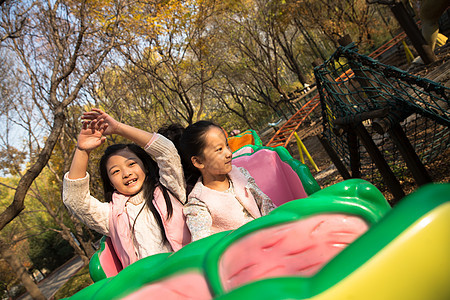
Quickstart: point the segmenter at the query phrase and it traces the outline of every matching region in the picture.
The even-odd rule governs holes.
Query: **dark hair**
[[[181,124],[175,123],[174,124],[166,125],[160,128],[157,132],[172,141],[178,151],[179,153],[180,151],[180,139],[185,129],[184,128]]]
[[[172,204],[168,192],[169,192],[159,181],[159,169],[155,161],[142,148],[135,144],[115,144],[106,148],[104,153],[100,160],[99,166],[104,192],[105,201],[109,203],[112,199],[112,196],[115,190],[109,178],[106,166],[108,159],[119,151],[124,150],[128,150],[134,153],[142,162],[144,166],[144,171],[146,175],[142,188],[143,190],[144,198],[146,202],[143,208],[147,205],[157,221],[163,237],[166,239],[166,237],[161,217],[152,202],[155,188],[159,187],[161,189],[165,199],[168,214],[167,219],[171,218],[173,211]],[[134,223],[133,225],[133,231],[134,229]]]
[[[206,144],[205,136],[208,130],[212,127],[216,127],[222,130],[222,128],[216,124],[212,122],[203,120],[188,126],[184,131],[180,139],[179,144],[179,151],[182,161],[185,176],[188,189],[192,188],[196,183],[198,179],[201,175],[200,171],[194,166],[191,160],[191,157],[196,156],[202,156],[205,148]]]

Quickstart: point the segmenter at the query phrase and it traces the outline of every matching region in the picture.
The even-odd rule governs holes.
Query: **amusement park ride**
[[[450,292],[449,280],[450,272],[450,184],[430,184],[420,188],[392,208],[376,187],[363,179],[349,179],[321,190],[305,166],[291,157],[283,147],[245,146],[234,159],[236,165],[247,167],[263,191],[272,197],[279,206],[268,215],[252,221],[233,231],[222,232],[189,244],[177,252],[158,254],[142,259],[122,270],[111,244],[105,239],[98,253],[91,259],[90,272],[95,283],[74,295],[71,299],[292,299],[448,299]]]
[[[360,55],[350,46],[340,48],[333,57],[315,70],[318,93],[308,101],[277,131],[265,147],[254,130],[250,130],[229,138],[229,144],[233,152],[233,165],[245,167],[255,179],[256,183],[273,201],[278,207],[266,216],[254,220],[233,231],[222,232],[191,243],[176,252],[158,254],[144,258],[123,269],[109,238],[103,237],[100,250],[91,258],[90,273],[95,283],[73,295],[70,299],[271,299],[450,299],[450,183],[431,183],[421,162],[435,156],[436,147],[426,147],[428,143],[411,143],[408,128],[413,124],[434,124],[431,138],[439,141],[440,153],[450,147],[450,90],[437,83],[410,75],[398,69],[383,65],[373,60],[406,36],[398,36],[368,57]],[[359,178],[351,178],[321,189],[306,165],[293,158],[285,148],[303,122],[317,107],[321,107],[324,134],[331,142],[331,150],[350,160],[339,162],[345,168],[349,167],[353,176],[360,173],[361,157],[359,142],[366,148],[385,181],[392,184],[392,193],[399,198],[393,208],[374,184]],[[401,145],[392,142],[406,162],[420,188],[404,197],[396,185],[391,160],[378,150],[374,136],[382,137],[384,143],[403,138]],[[361,125],[367,118],[383,128],[375,133]],[[424,130],[430,132],[430,125]]]

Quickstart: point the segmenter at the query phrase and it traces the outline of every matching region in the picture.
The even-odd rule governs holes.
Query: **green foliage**
[[[4,177],[0,178],[0,183],[1,181],[2,185],[0,185],[0,208],[4,209],[8,205],[9,205],[13,198],[14,194],[14,189],[11,187],[15,187],[18,181],[18,178],[10,177]]]
[[[16,245],[16,242],[26,239],[27,235],[34,234],[38,234],[42,229],[42,224],[44,224],[48,218],[48,215],[43,212],[41,204],[32,197],[26,197],[26,210],[3,228],[0,232],[0,237],[4,240],[9,242],[12,246]],[[4,178],[0,178],[1,185],[0,186],[0,210],[5,210],[13,201],[15,191],[13,188],[17,186],[19,178],[15,177],[8,177]],[[26,251],[22,251],[28,248],[22,244],[20,247],[17,247],[16,252],[22,259],[26,259]]]
[[[57,232],[53,231],[47,231],[40,235],[29,238],[29,256],[34,265],[35,268],[41,269],[46,268],[50,270],[54,270],[65,262],[73,256],[74,252],[68,242],[61,238],[61,237]]]

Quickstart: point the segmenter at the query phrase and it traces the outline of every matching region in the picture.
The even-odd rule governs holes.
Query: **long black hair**
[[[112,201],[112,196],[115,190],[109,178],[106,165],[109,158],[122,150],[128,150],[134,153],[142,162],[144,167],[144,171],[146,175],[142,188],[145,201],[143,208],[147,205],[157,221],[161,231],[162,236],[166,239],[166,237],[161,217],[153,204],[154,192],[157,187],[161,189],[164,196],[168,214],[167,219],[171,218],[173,211],[172,204],[169,195],[169,191],[159,182],[159,169],[155,161],[142,148],[135,144],[116,144],[108,146],[100,160],[99,166],[100,174],[102,180],[105,200],[107,202]],[[134,230],[134,223],[133,225],[133,232]]]
[[[202,120],[190,125],[184,129],[180,124],[174,124],[161,128],[158,132],[172,141],[177,149],[180,155],[187,186],[187,195],[189,193],[201,175],[201,173],[192,163],[191,157],[196,156],[202,156],[206,145],[205,135],[211,127],[216,127],[223,130],[220,126],[210,121]]]

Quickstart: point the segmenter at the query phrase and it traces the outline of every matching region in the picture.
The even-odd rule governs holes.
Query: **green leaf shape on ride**
[[[105,250],[106,244],[105,246],[106,240],[106,236],[103,236],[100,241],[100,249],[94,253],[94,254],[91,258],[89,264],[89,272],[92,280],[95,282],[99,281],[106,278],[107,277],[104,271],[101,267],[100,258],[101,253]]]
[[[221,300],[254,299],[262,300],[301,299],[338,299],[336,295],[320,297],[331,289],[340,285],[345,278],[354,279],[350,275],[363,267],[393,242],[415,225],[422,223],[426,224],[431,221],[427,219],[429,214],[450,202],[450,184],[429,184],[419,189],[402,200],[378,222],[371,227],[366,233],[356,240],[341,252],[313,277],[306,278],[300,277],[285,277],[266,279],[247,284],[217,298]],[[450,296],[448,288],[443,288],[442,291],[438,291],[440,299],[446,299]],[[442,257],[442,268],[449,269],[448,257]],[[384,292],[393,295],[388,299],[398,299],[398,295],[389,290]],[[367,294],[364,299],[380,299],[375,295]],[[422,270],[407,269],[403,272],[417,273]],[[435,287],[430,287],[430,299],[439,299],[431,296]],[[409,285],[412,294],[418,286]],[[449,240],[449,236],[440,236],[444,241]],[[377,282],[369,282],[368,284],[376,287]],[[387,288],[379,284],[378,289],[382,290]],[[432,278],[424,278],[432,282],[436,280]],[[426,287],[425,280],[420,285]],[[425,249],[430,245],[421,245]],[[400,294],[405,291],[395,291]],[[449,217],[448,210],[445,216]],[[391,266],[395,268],[399,266]],[[388,272],[390,270],[382,270]]]
[[[204,257],[207,251],[219,240],[229,232],[222,232],[187,245],[178,251],[173,253],[163,253],[154,255],[141,259],[124,269],[114,277],[105,279],[95,283],[87,288],[74,295],[69,299],[120,299],[138,290],[144,286],[176,274],[183,273],[193,270],[203,274],[203,269]]]
[[[371,260],[378,255],[409,228],[435,209],[449,202],[450,184],[430,184],[419,189],[401,201],[392,210],[383,196],[372,184],[360,179],[351,179],[320,190],[307,198],[291,201],[277,208],[268,215],[252,221],[233,231],[219,233],[192,243],[173,254],[158,254],[143,259],[129,266],[114,277],[100,281],[74,295],[72,299],[117,299],[125,297],[145,286],[165,279],[178,274],[182,274],[193,270],[204,275],[210,287],[213,298],[225,300],[244,299],[306,299],[332,292],[353,274],[360,270]],[[274,226],[303,219],[313,215],[325,213],[342,213],[360,216],[370,225],[369,230],[344,249],[312,277],[293,276],[264,279],[246,284],[227,293],[223,290],[219,277],[218,264],[224,251],[236,242],[252,233]]]
[[[260,218],[246,224],[235,230],[225,237],[207,253],[205,267],[205,271],[210,281],[211,287],[215,295],[222,295],[225,293],[220,278],[218,269],[221,256],[231,245],[240,239],[256,231],[278,225],[303,219],[316,214],[331,213],[342,213],[360,216],[371,226],[376,223],[390,210],[390,206],[380,191],[374,186],[368,182],[361,179],[351,179],[336,184],[319,191],[306,198],[296,200],[286,203],[272,211],[269,215]]]

